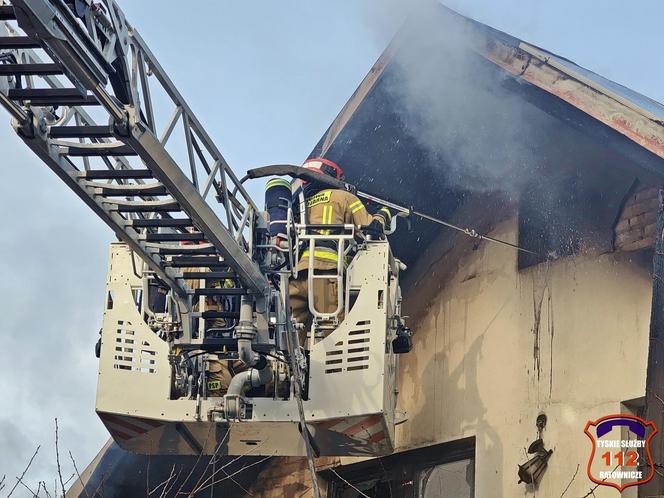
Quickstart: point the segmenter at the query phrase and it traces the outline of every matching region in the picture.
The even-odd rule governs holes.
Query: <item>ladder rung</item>
[[[239,312],[230,312],[208,311],[202,311],[204,312],[193,313],[192,316],[196,317],[200,317],[204,319],[215,319],[222,318],[235,319],[239,319]]]
[[[225,295],[223,296],[232,295],[245,295],[248,293],[247,289],[241,288],[200,288],[192,290],[195,296],[204,296]]]
[[[154,184],[143,184],[121,185],[109,185],[99,186],[93,183],[91,185],[95,187],[95,193],[108,197],[120,197],[143,196],[151,196],[168,195],[169,193],[164,185],[156,183]]]
[[[136,228],[155,227],[188,227],[193,226],[193,222],[187,218],[184,219],[180,218],[161,218],[157,219],[138,219],[130,220],[131,225]]]
[[[112,137],[113,135],[112,131],[109,126],[55,126],[50,128],[50,138],[79,138],[83,137],[100,138]]]
[[[181,209],[177,202],[173,201],[166,202],[140,202],[121,204],[117,202],[107,202],[110,204],[119,212],[159,212],[180,211]]]
[[[147,169],[117,169],[113,170],[88,170],[82,173],[82,177],[89,180],[116,179],[146,179],[153,178],[152,172]]]
[[[15,20],[16,18],[15,16],[13,7],[11,6],[5,5],[7,6],[0,6],[0,21],[4,21]]]
[[[203,341],[192,344],[180,344],[177,346],[186,351],[190,351],[194,350],[199,351],[201,350],[206,351],[220,351],[223,347],[227,351],[237,351],[237,339],[233,338],[220,338],[206,337],[201,340]],[[194,313],[192,316],[196,316]],[[253,347],[256,347],[255,343]]]
[[[173,257],[171,261],[164,262],[168,266],[181,268],[188,267],[206,267],[223,264],[223,260],[218,257],[194,256],[182,256],[178,257]]]
[[[66,148],[66,154],[73,157],[107,156],[136,156],[137,154],[131,147],[121,142],[115,143],[107,143],[83,144],[79,145],[73,144],[65,146],[59,143],[60,147]]]
[[[4,36],[0,38],[0,49],[29,49],[40,48],[40,44],[36,41],[26,36]]]
[[[40,63],[36,64],[0,64],[0,75],[6,76],[7,75],[55,75],[62,74],[63,70],[59,64],[51,63]]]
[[[195,271],[191,272],[187,271],[188,272],[183,272],[183,276],[178,278],[190,280],[199,279],[222,279],[237,278],[236,274],[232,272],[219,272],[215,271],[205,272]]]
[[[149,233],[145,235],[145,240],[149,242],[177,241],[192,241],[197,242],[206,240],[203,234],[197,233]]]
[[[157,248],[157,252],[161,255],[172,255],[176,256],[195,255],[211,255],[216,254],[216,250],[213,246],[205,247],[199,247],[196,245],[183,245],[179,247],[161,247]]]
[[[25,88],[17,89],[16,88],[8,90],[8,97],[13,100],[30,101],[32,105],[41,106],[70,106],[93,105],[98,105],[98,102],[93,95],[81,95],[77,89],[73,88]]]

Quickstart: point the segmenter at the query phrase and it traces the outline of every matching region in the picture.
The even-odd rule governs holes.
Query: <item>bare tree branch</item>
[[[17,477],[17,481],[7,496],[7,498],[11,497],[12,494],[25,475],[32,464],[34,459],[38,453],[40,448],[40,444],[36,449],[29,461],[26,467],[20,477]],[[3,476],[3,480],[4,482],[4,478]]]
[[[207,489],[219,483],[231,478],[249,468],[259,464],[273,457],[275,455],[273,454],[264,457],[257,461],[245,466],[233,473],[216,481],[213,480],[212,482],[198,489],[193,490],[189,496],[194,497],[198,493]],[[219,470],[223,470],[224,466]]]
[[[150,480],[150,472],[151,458],[151,454],[148,454],[147,464],[146,469],[146,496],[149,496]]]
[[[164,486],[164,490],[166,485],[169,481],[170,481],[175,471],[175,463],[172,467],[171,472],[168,478],[156,486],[153,490],[149,491],[148,496],[150,496],[163,486]],[[163,490],[161,496],[159,497],[163,496]]]
[[[65,486],[63,480],[60,463],[59,457],[58,438],[58,422],[56,416],[55,421],[55,441],[56,459],[58,475],[62,491],[62,496],[65,497]]]
[[[595,493],[593,492],[601,485],[599,484],[595,484],[595,486],[589,489],[589,492],[582,497],[580,498],[587,498],[591,496],[595,497]],[[612,472],[616,470],[620,465],[617,465],[613,468]],[[606,478],[602,480],[602,483],[606,481],[608,479]]]
[[[580,498],[587,498],[591,496],[595,497],[594,491],[599,487],[599,484],[597,484],[592,488],[590,488],[589,492],[582,497]]]
[[[229,476],[228,472],[222,469],[225,475],[242,490],[245,494],[246,495],[250,496],[254,496],[255,495],[241,485],[237,480],[230,475]]]
[[[195,484],[192,489],[198,488],[206,474],[211,465],[213,465],[218,454],[221,448],[226,441],[229,436],[230,432],[231,431],[227,431],[222,439],[217,446],[213,454],[198,480]],[[182,485],[176,494],[176,496],[182,494],[186,495],[187,493],[186,491],[182,491],[183,486]]]
[[[367,498],[371,498],[366,494],[364,493],[348,481],[341,476],[338,472],[333,469],[335,468],[330,468],[331,471],[340,479],[346,484],[356,491],[357,492],[363,497]]]
[[[656,393],[652,391],[650,391],[657,400],[664,406],[664,400]]]
[[[174,485],[178,482],[182,469],[183,468],[180,468],[174,479],[172,481],[168,486],[164,488],[164,498],[168,497],[170,495],[170,491],[172,490]]]
[[[30,488],[30,487],[21,480],[19,480],[19,483],[28,490],[31,494],[33,498],[38,495]]]
[[[75,474],[76,473],[72,473],[67,480],[64,481],[64,485],[67,486],[68,483],[74,478]]]
[[[202,457],[204,451],[207,446],[208,440],[214,426],[215,425],[210,424],[203,446],[201,450],[195,463],[187,476],[180,486],[176,493],[176,497],[180,493],[195,471]],[[220,446],[219,444],[215,450],[215,454],[219,451]],[[224,442],[229,431],[227,431],[223,440]]]
[[[46,494],[47,498],[53,498],[51,494],[50,493],[47,488],[46,483],[45,481],[41,481],[43,488]]]
[[[103,486],[108,475],[105,471],[103,475],[102,473],[102,477],[99,484],[91,496],[96,497],[100,489],[102,490],[101,496],[102,495],[103,497]]]
[[[564,498],[563,497],[569,489],[576,477],[578,473],[580,465],[578,463],[577,466],[573,476],[572,477],[570,481],[567,485],[563,491],[560,496],[560,498]]]
[[[88,498],[90,498],[85,485],[82,480],[81,476],[77,468],[77,466],[74,458],[71,451],[69,451],[69,455],[73,465],[75,472],[82,487],[82,489],[85,494]]]
[[[200,488],[203,489],[207,488],[208,481],[212,480],[214,483],[214,478],[219,472],[224,471],[225,468],[231,465],[239,459],[249,455],[254,451],[261,447],[263,443],[267,441],[267,439],[260,444],[251,448],[250,450],[243,454],[236,457],[229,462],[223,465],[219,470],[215,470],[209,477],[205,479],[201,485],[197,484],[194,489],[187,495],[192,498],[197,493],[196,489]],[[203,474],[199,480],[199,484],[204,476]],[[216,449],[215,456],[216,454],[219,448]],[[214,458],[210,461],[213,462]]]

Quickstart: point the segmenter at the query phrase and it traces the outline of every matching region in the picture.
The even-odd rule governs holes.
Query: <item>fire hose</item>
[[[356,195],[360,198],[382,205],[396,212],[398,216],[408,217],[412,215],[436,223],[464,234],[469,237],[508,246],[521,252],[538,256],[537,252],[520,247],[516,244],[483,234],[472,228],[462,227],[430,215],[410,207],[403,206],[357,189],[354,185],[331,177],[313,170],[298,166],[286,164],[282,165],[271,165],[248,170],[247,174],[242,178],[241,184],[247,180],[269,176],[287,176],[309,181],[314,181],[332,188],[346,190]]]

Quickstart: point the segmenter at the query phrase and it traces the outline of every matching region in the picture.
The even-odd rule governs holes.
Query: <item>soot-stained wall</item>
[[[627,172],[661,169],[661,162],[621,135],[559,99],[527,83],[517,82],[498,67],[469,50],[456,47],[454,52],[425,49],[421,53],[421,62],[426,78],[435,79],[436,84],[426,84],[427,98],[412,104],[407,89],[412,86],[397,53],[324,155],[343,166],[348,180],[362,190],[443,219],[449,218],[466,196],[501,191],[509,199],[516,201],[525,193],[548,188],[548,197],[555,201],[564,198],[565,192],[558,192],[570,178],[584,176],[578,172],[592,168],[593,174],[611,180],[619,169],[621,182]],[[444,228],[411,215],[408,224],[403,223],[391,240],[395,253],[409,265],[413,264]],[[631,180],[612,186],[610,204],[625,195],[637,175],[631,172]],[[320,155],[323,139],[310,155]],[[551,208],[542,203],[542,209]]]
[[[526,489],[524,484],[517,484],[517,466],[527,459],[524,450],[537,436],[535,421],[538,413],[545,412],[549,420],[543,436],[546,447],[555,449],[536,495],[559,497],[570,481],[569,496],[583,496],[590,485],[582,470],[575,474],[586,466],[591,446],[583,432],[586,421],[627,410],[620,403],[644,396],[651,287],[650,259],[642,253],[608,253],[601,255],[578,255],[519,270],[515,251],[500,245],[482,243],[478,248],[463,241],[450,250],[435,250],[449,245],[443,238],[431,244],[428,254],[438,254],[437,261],[421,260],[412,271],[411,291],[406,293],[405,310],[410,313],[414,332],[414,351],[402,357],[398,406],[408,414],[408,421],[397,427],[397,442],[401,450],[472,436],[476,437],[475,496],[522,496]],[[491,231],[491,235],[516,243],[518,221],[514,210]],[[612,496],[610,490],[596,490],[596,496]]]

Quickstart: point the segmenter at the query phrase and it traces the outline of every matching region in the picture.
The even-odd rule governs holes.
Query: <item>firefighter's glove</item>
[[[378,219],[374,219],[370,224],[365,226],[362,230],[364,234],[375,240],[383,239],[385,238],[384,231],[384,227],[382,223]]]

